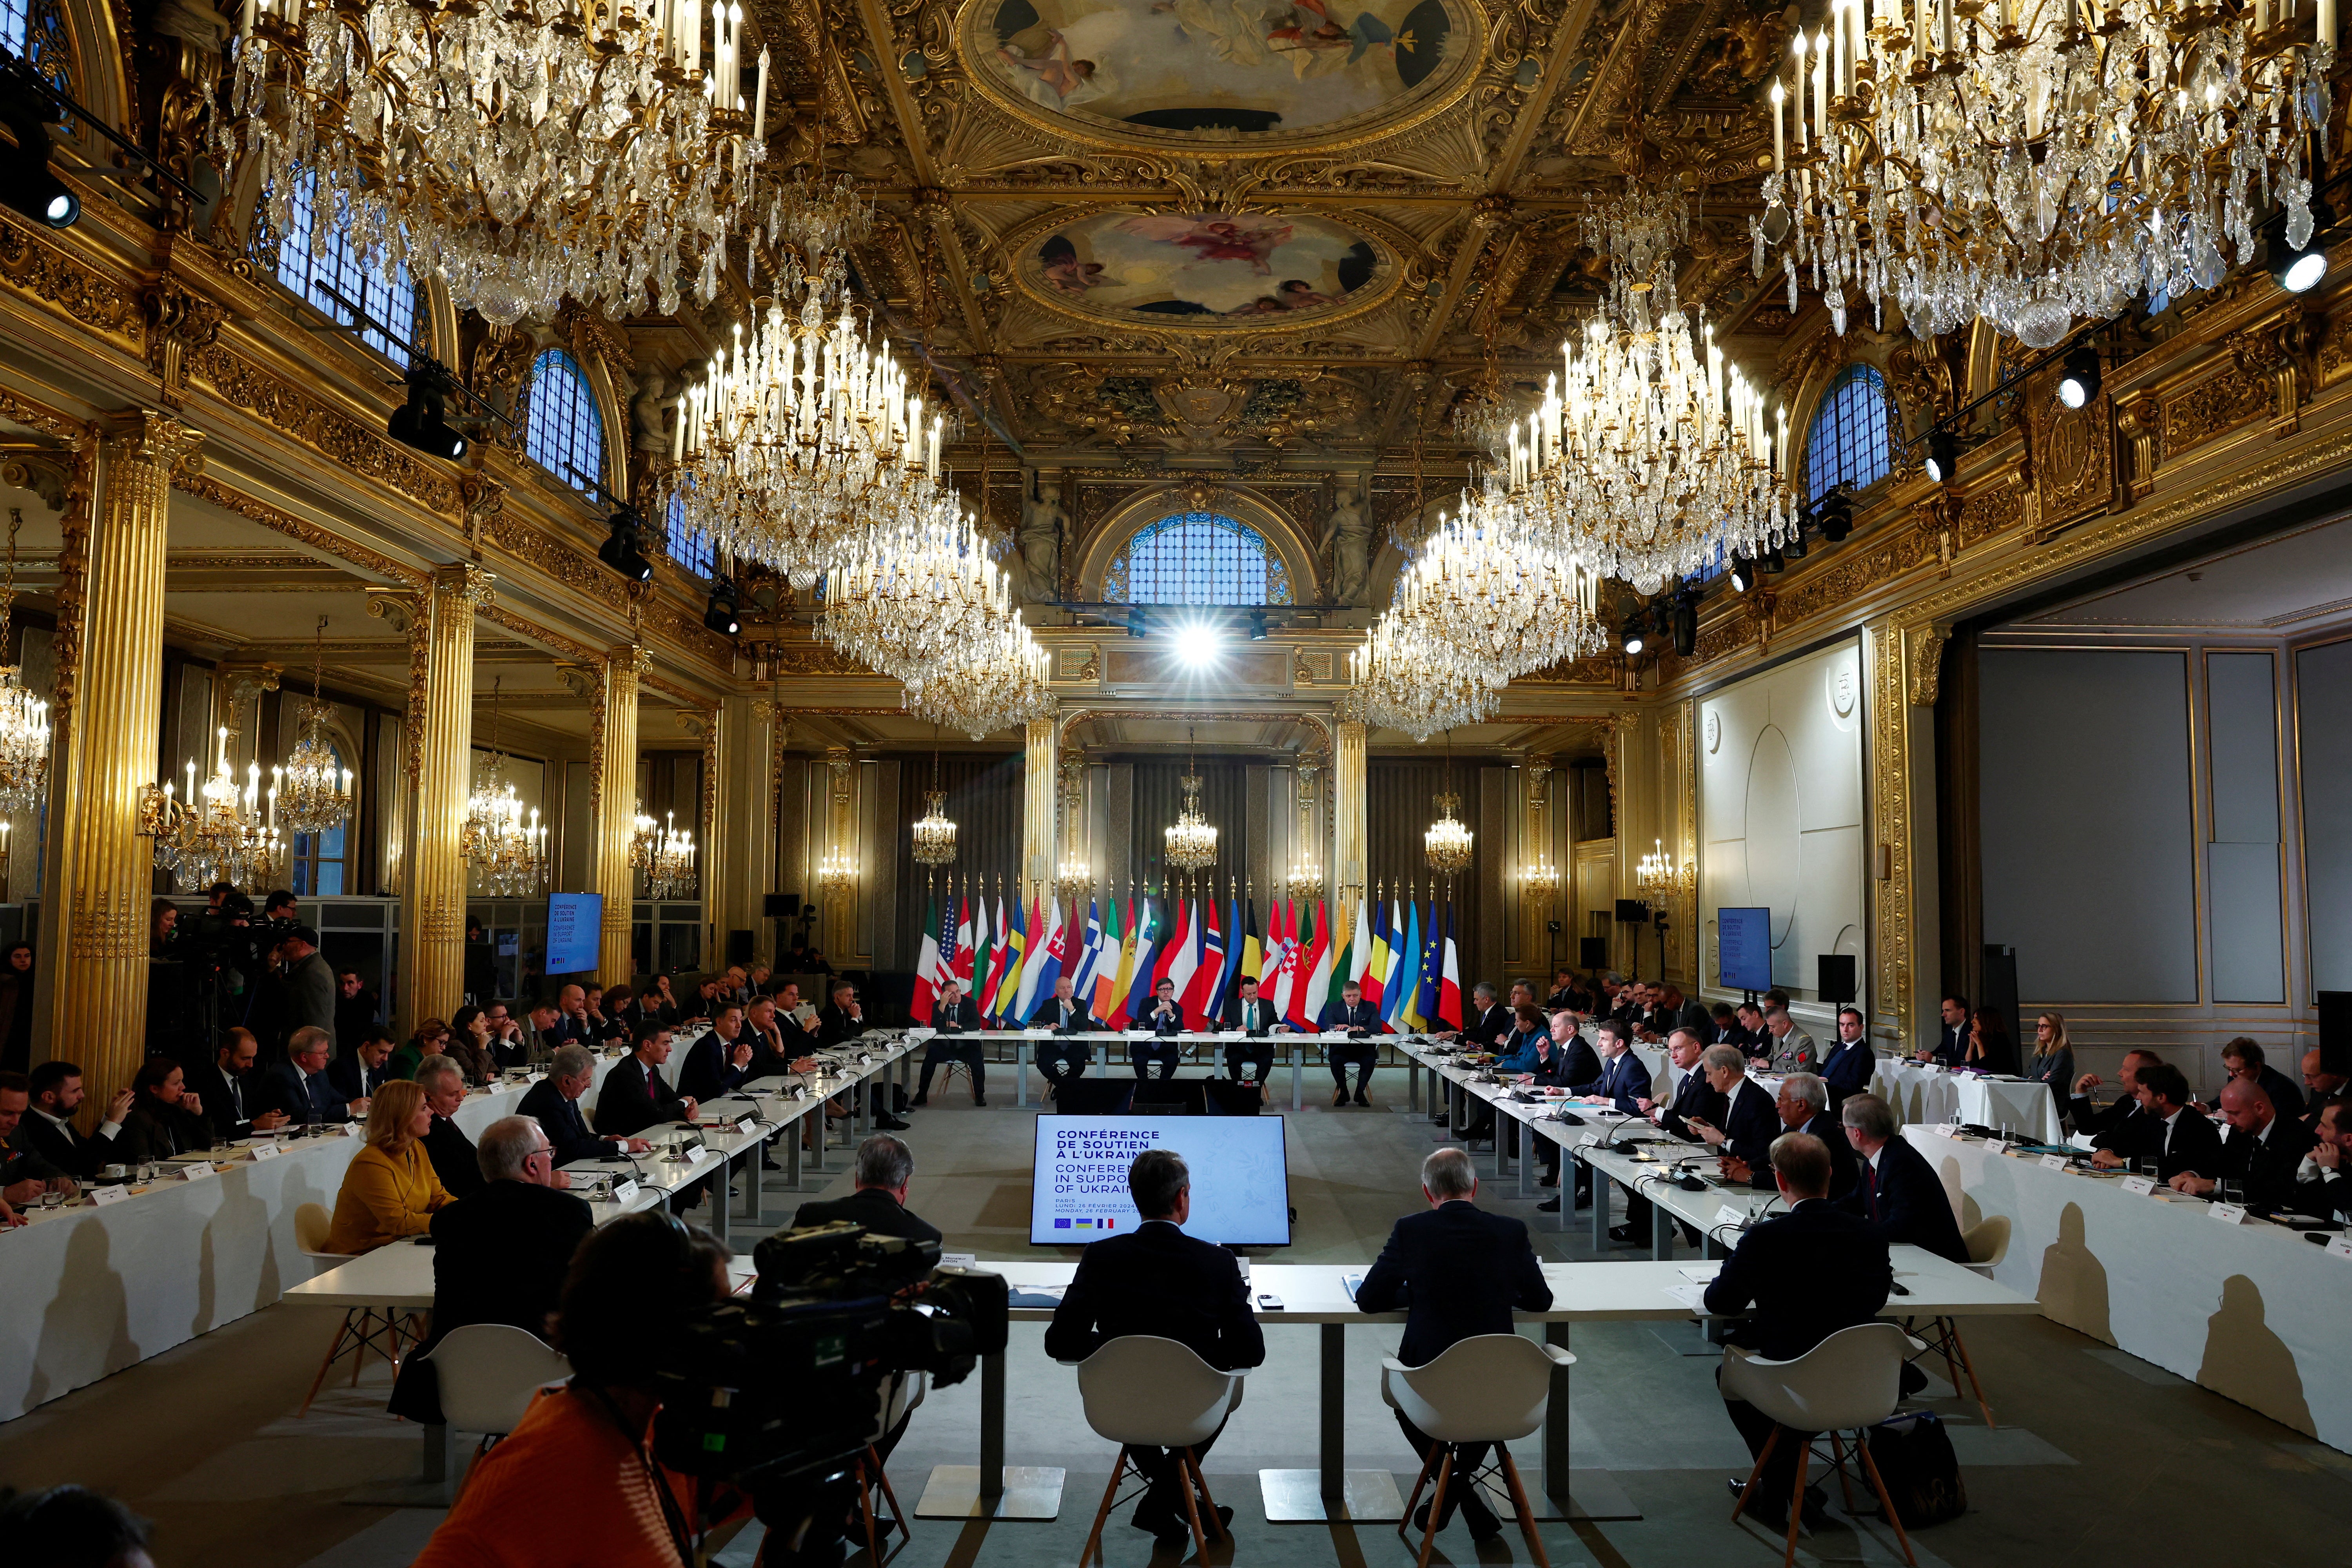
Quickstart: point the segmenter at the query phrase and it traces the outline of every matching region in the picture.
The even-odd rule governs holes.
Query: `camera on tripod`
[[[921,1372],[944,1387],[967,1378],[982,1355],[1000,1353],[1007,1342],[1008,1286],[1000,1274],[940,1265],[939,1243],[878,1236],[844,1222],[770,1235],[753,1251],[758,1278],[751,1296],[713,1303],[675,1341],[662,1370],[663,1405],[656,1424],[655,1447],[661,1462],[682,1473],[727,1481],[751,1492],[760,1519],[772,1527],[814,1515],[825,1489],[867,1446],[896,1379]]]

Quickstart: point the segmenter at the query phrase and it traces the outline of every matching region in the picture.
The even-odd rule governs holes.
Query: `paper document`
[[[1009,1288],[1008,1305],[1014,1307],[1037,1308],[1057,1308],[1067,1287],[1064,1285],[1044,1286],[1028,1286],[1014,1284]]]
[[[1716,1278],[1721,1268],[1721,1260],[1682,1266],[1676,1271],[1691,1280],[1703,1282],[1709,1281]]]
[[[1665,1292],[1675,1300],[1696,1312],[1704,1312],[1705,1285],[1695,1281],[1665,1286]]]
[[[1359,1273],[1352,1273],[1343,1276],[1343,1285],[1346,1294],[1351,1301],[1355,1300],[1364,1279],[1363,1275]]]

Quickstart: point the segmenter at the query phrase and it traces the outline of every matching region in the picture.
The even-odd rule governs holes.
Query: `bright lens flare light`
[[[1202,669],[1213,666],[1220,658],[1220,642],[1215,626],[1204,621],[1195,621],[1178,627],[1173,634],[1173,646],[1179,660],[1190,668]]]

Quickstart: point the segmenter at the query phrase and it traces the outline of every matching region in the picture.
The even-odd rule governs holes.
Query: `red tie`
[[[1876,1166],[1873,1163],[1868,1168],[1868,1199],[1870,1216],[1873,1221],[1876,1221],[1880,1218],[1877,1202],[1878,1189]]]

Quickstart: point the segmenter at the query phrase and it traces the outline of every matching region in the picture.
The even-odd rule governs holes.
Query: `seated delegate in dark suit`
[[[1867,1037],[1866,1022],[1857,1009],[1842,1008],[1837,1016],[1837,1036],[1816,1070],[1829,1093],[1829,1108],[1833,1113],[1850,1095],[1869,1091],[1877,1059]]]
[[[2144,1067],[2161,1063],[2161,1057],[2150,1050],[2136,1049],[2126,1052],[2118,1070],[2119,1097],[2105,1108],[2095,1107],[2088,1091],[2103,1084],[2097,1074],[2085,1073],[2077,1079],[2069,1100],[2068,1117],[2075,1131],[2097,1141],[2116,1131],[2142,1112],[2137,1091],[2137,1072]]]
[[[226,1142],[246,1138],[252,1131],[274,1129],[286,1123],[285,1113],[270,1109],[266,1079],[257,1066],[257,1044],[250,1032],[237,1027],[227,1032],[211,1064],[199,1064],[188,1070],[187,1084],[198,1092],[217,1136]]]
[[[549,1315],[555,1310],[574,1251],[594,1227],[591,1205],[562,1188],[569,1183],[555,1168],[546,1134],[529,1117],[515,1115],[495,1121],[483,1131],[474,1194],[435,1212],[431,1223],[435,1294],[427,1338],[403,1363],[389,1406],[392,1414],[431,1424],[441,1420],[437,1386],[427,1354],[444,1337],[459,1327],[483,1323],[507,1324],[547,1340]]]
[[[52,1059],[33,1068],[28,1079],[28,1106],[9,1142],[16,1148],[28,1152],[67,1175],[87,1183],[106,1164],[126,1163],[121,1150],[124,1123],[138,1100],[132,1089],[121,1091],[108,1108],[108,1114],[94,1133],[84,1136],[72,1121],[85,1100],[84,1078],[78,1064]]]
[[[1521,1220],[1479,1211],[1474,1203],[1477,1184],[1469,1156],[1458,1147],[1433,1152],[1422,1164],[1422,1189],[1431,1207],[1399,1220],[1356,1291],[1357,1307],[1370,1313],[1404,1310],[1408,1315],[1397,1358],[1409,1366],[1425,1366],[1461,1339],[1514,1331],[1514,1310],[1538,1311],[1550,1308],[1553,1299]],[[1482,1539],[1496,1532],[1500,1525],[1467,1483],[1467,1472],[1483,1461],[1486,1449],[1481,1445],[1463,1445],[1455,1453],[1445,1512],[1450,1517],[1458,1500],[1472,1532]],[[1397,1423],[1416,1455],[1427,1458],[1435,1444],[1398,1410]],[[1426,1528],[1425,1511],[1414,1523]]]
[[[1237,1081],[1244,1080],[1265,1083],[1271,1074],[1276,1050],[1269,1036],[1279,1025],[1270,1000],[1262,997],[1258,980],[1244,975],[1238,982],[1239,995],[1230,1016],[1223,1021],[1226,1029],[1241,1031],[1242,1039],[1228,1042],[1223,1050],[1228,1076]]]
[[[1853,1188],[1836,1205],[1869,1224],[1874,1235],[1889,1245],[1913,1244],[1951,1261],[1965,1264],[1969,1260],[1951,1204],[1940,1179],[1925,1156],[1899,1135],[1891,1108],[1875,1095],[1850,1096],[1839,1113],[1858,1161]]]
[[[300,1042],[299,1050],[289,1047],[289,1058],[271,1068],[263,1089],[269,1109],[281,1112],[294,1124],[335,1124],[352,1119],[354,1113],[346,1097],[335,1088],[327,1071],[330,1041],[323,1028],[310,1035]]]
[[[1038,1005],[1029,1020],[1029,1027],[1049,1029],[1058,1037],[1101,1031],[1107,1026],[1091,1016],[1085,1003],[1075,996],[1073,978],[1065,974],[1055,980],[1054,995]],[[1092,1047],[1085,1041],[1063,1037],[1035,1045],[1034,1057],[1037,1067],[1054,1090],[1082,1076],[1092,1059]],[[1171,1047],[1167,1075],[1172,1076],[1174,1057]],[[1139,1060],[1135,1069],[1139,1078],[1145,1076]]]
[[[1709,1083],[1701,1060],[1706,1043],[1695,1031],[1681,1031],[1668,1039],[1667,1098],[1643,1108],[1653,1122],[1676,1139],[1696,1142],[1698,1134],[1689,1130],[1688,1122],[1694,1119],[1719,1125],[1728,1112],[1727,1100]]]
[[[1745,1075],[1746,1060],[1734,1047],[1711,1045],[1701,1056],[1701,1065],[1711,1087],[1726,1100],[1720,1121],[1685,1116],[1685,1126],[1719,1153],[1742,1162],[1752,1169],[1768,1164],[1769,1145],[1782,1130],[1772,1095]]]
[[[1481,981],[1473,988],[1473,1000],[1475,1016],[1469,1019],[1459,1037],[1465,1048],[1500,1053],[1517,1027],[1516,1007],[1496,1002],[1494,985]]]
[[[729,1004],[709,1029],[691,1045],[681,1066],[677,1088],[680,1095],[703,1102],[712,1101],[740,1088],[749,1079],[756,1053],[753,1040],[742,1026],[740,1009]]]
[[[1630,1117],[1642,1114],[1639,1101],[1649,1097],[1652,1088],[1651,1074],[1643,1061],[1630,1049],[1630,1042],[1612,1025],[1602,1025],[1600,1033],[1600,1070],[1591,1079],[1568,1084],[1572,1096],[1608,1107]]]
[[[1233,1253],[1186,1235],[1180,1228],[1190,1214],[1189,1170],[1173,1151],[1150,1150],[1134,1158],[1128,1184],[1143,1222],[1134,1233],[1109,1237],[1088,1245],[1044,1336],[1044,1351],[1058,1362],[1080,1363],[1111,1339],[1141,1334],[1176,1340],[1221,1372],[1255,1367],[1265,1359],[1263,1335]],[[1171,1451],[1138,1448],[1129,1451],[1151,1484],[1132,1521],[1167,1544],[1180,1544],[1189,1533],[1176,1482],[1179,1469]],[[1217,1440],[1213,1434],[1191,1450],[1197,1463]],[[1232,1511],[1221,1505],[1214,1529],[1222,1536]]]
[[[2293,1205],[2294,1212],[2331,1221],[2352,1211],[2352,1104],[2332,1097],[2315,1100],[2317,1108],[2311,1124],[2297,1123],[2313,1141],[2298,1170]]]
[[[830,987],[828,1003],[817,1010],[820,1047],[835,1047],[861,1037],[868,1026],[855,984],[836,979]],[[868,1085],[869,1105],[877,1126],[887,1129],[902,1124],[891,1114],[890,1087],[878,1077]],[[847,1091],[835,1099],[835,1103],[846,1109],[849,1103]]]
[[[380,1025],[370,1025],[353,1049],[329,1063],[328,1079],[347,1101],[370,1100],[383,1083],[394,1080],[388,1063],[395,1047],[388,1030]]]
[[[789,1228],[803,1229],[841,1222],[854,1223],[877,1235],[934,1242],[943,1240],[940,1231],[906,1208],[906,1197],[913,1169],[912,1155],[905,1142],[885,1131],[871,1135],[860,1144],[856,1159],[853,1194],[844,1198],[802,1204]]]
[[[2250,1037],[2239,1037],[2226,1043],[2221,1053],[2224,1068],[2232,1079],[2255,1083],[2264,1090],[2278,1116],[2290,1120],[2301,1120],[2306,1107],[2303,1089],[2268,1062],[2263,1047]]]
[[[2297,1121],[2280,1111],[2256,1082],[2235,1077],[2221,1089],[2220,1109],[2231,1131],[2223,1145],[2219,1169],[2211,1173],[2184,1172],[2171,1178],[2168,1184],[2180,1193],[2221,1195],[2217,1189],[2225,1183],[2230,1198],[2261,1213],[2273,1214],[2294,1207],[2297,1178],[2305,1155],[2313,1145],[2313,1135]]]
[[[2219,1129],[2202,1113],[2194,1109],[2185,1076],[2168,1063],[2143,1065],[2137,1076],[2142,1112],[2094,1139],[2093,1165],[2105,1170],[2141,1160],[2154,1163],[2158,1179],[2167,1183],[2185,1172],[2210,1177],[2218,1173],[2224,1154]]]
[[[1859,1216],[1834,1206],[1823,1196],[1831,1176],[1828,1146],[1810,1135],[1792,1134],[1775,1141],[1769,1158],[1778,1187],[1790,1204],[1790,1212],[1761,1220],[1746,1232],[1705,1293],[1705,1307],[1710,1314],[1748,1316],[1730,1336],[1730,1342],[1770,1361],[1799,1358],[1832,1332],[1873,1321],[1885,1306],[1893,1279],[1886,1241]],[[1784,1435],[1745,1503],[1747,1513],[1775,1531],[1785,1529],[1801,1445]],[[1761,1456],[1776,1425],[1748,1403],[1727,1396],[1727,1412],[1753,1455]],[[1803,1510],[1810,1516],[1827,1501],[1819,1488],[1808,1487]],[[1732,1489],[1741,1492],[1745,1482],[1735,1478]]]
[[[1830,1154],[1831,1174],[1825,1195],[1833,1202],[1842,1200],[1857,1185],[1860,1163],[1840,1119],[1828,1106],[1826,1088],[1817,1074],[1799,1072],[1784,1076],[1775,1100],[1775,1110],[1786,1132],[1802,1132],[1821,1140]],[[1724,1174],[1732,1181],[1746,1180],[1757,1190],[1774,1191],[1776,1176],[1769,1167],[1751,1168],[1733,1159],[1724,1160]]]
[[[133,1103],[123,1118],[118,1161],[127,1163],[160,1161],[212,1147],[213,1130],[203,1111],[200,1097],[192,1099],[184,1088],[184,1070],[168,1057],[149,1057],[132,1079]]]
[[[1139,1081],[1153,1078],[1165,1082],[1175,1075],[1181,1050],[1175,1037],[1184,1028],[1182,1007],[1175,999],[1173,980],[1162,980],[1154,988],[1153,1002],[1138,1026],[1151,1030],[1150,1038],[1132,1039],[1128,1043],[1130,1064]]]
[[[1345,1030],[1348,1039],[1326,1043],[1325,1055],[1336,1083],[1335,1106],[1348,1102],[1347,1070],[1352,1065],[1358,1069],[1353,1099],[1358,1105],[1368,1105],[1367,1090],[1381,1049],[1375,1038],[1383,1028],[1378,1009],[1363,998],[1360,987],[1352,981],[1343,984],[1340,1003],[1327,1005],[1319,1022],[1324,1032]]]
[[[1957,1068],[1966,1061],[1971,1042],[1972,1024],[1970,1010],[1966,997],[1955,994],[1943,997],[1941,1006],[1941,1025],[1937,1041],[1916,1053],[1916,1060],[1937,1063],[1948,1068]]]
[[[600,1159],[614,1152],[614,1141],[592,1131],[576,1103],[593,1083],[594,1058],[585,1048],[573,1046],[561,1048],[551,1062],[549,1076],[529,1089],[519,1104],[517,1113],[536,1119],[553,1146],[555,1163],[560,1166],[577,1161]],[[625,1139],[620,1142],[634,1152],[650,1147],[643,1139]]]
[[[985,1070],[982,1042],[979,1037],[983,1025],[977,1002],[963,994],[961,985],[950,979],[942,985],[933,1005],[931,1026],[937,1033],[927,1047],[913,1104],[919,1107],[927,1103],[929,1088],[941,1062],[962,1061],[969,1073],[975,1106],[985,1107]]]
[[[652,1127],[691,1120],[698,1106],[693,1100],[680,1097],[661,1072],[673,1048],[670,1030],[656,1027],[642,1037],[634,1054],[613,1066],[602,1084],[593,1122],[594,1131],[606,1136],[633,1136]]]

